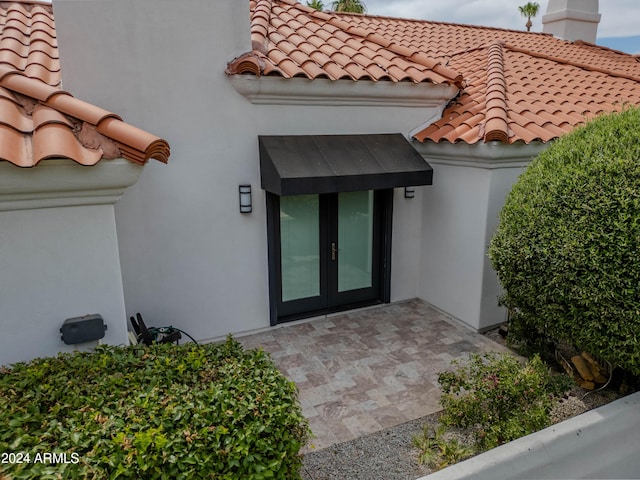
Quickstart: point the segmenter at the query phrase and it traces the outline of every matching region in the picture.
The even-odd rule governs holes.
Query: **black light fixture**
[[[413,186],[407,186],[405,187],[404,196],[406,198],[414,198],[415,196],[415,187]]]
[[[240,213],[252,213],[252,201],[251,184],[244,184],[239,186],[239,197]]]
[[[100,314],[90,314],[81,317],[77,317],[66,319],[60,329],[61,337],[62,341],[68,345],[83,343],[103,339],[108,328]]]

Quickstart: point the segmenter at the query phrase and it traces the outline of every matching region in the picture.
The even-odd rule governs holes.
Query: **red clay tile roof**
[[[287,78],[295,77],[361,80],[411,81],[416,82],[448,83],[462,86],[462,77],[439,60],[435,60],[422,52],[397,44],[394,39],[387,38],[370,29],[348,24],[340,16],[330,13],[317,11],[292,0],[251,0],[251,37],[253,50],[229,63],[226,73],[233,74],[275,75]]]
[[[51,4],[34,1],[0,2],[0,159],[22,167],[31,167],[48,158],[67,158],[83,165],[93,165],[104,158],[123,157],[135,163],[144,164],[151,158],[167,163],[170,152],[167,142],[158,137],[123,122],[119,116],[75,98],[60,88],[61,80],[54,20]]]
[[[459,96],[448,105],[441,119],[414,136],[420,141],[472,143],[498,141],[505,143],[541,141],[546,142],[568,132],[591,116],[620,108],[625,103],[640,105],[640,58],[583,42],[567,42],[546,34],[486,27],[333,12],[317,12],[292,0],[250,0],[252,51],[231,62],[226,72],[295,77],[387,81],[450,83],[462,88]]]
[[[476,143],[496,140],[505,143],[541,141],[546,142],[561,136],[595,115],[619,109],[625,104],[640,105],[640,63],[628,64],[632,56],[587,44],[563,42],[569,58],[554,57],[514,45],[497,42],[470,52],[453,56],[449,64],[465,70],[468,86],[445,110],[441,119],[415,135],[418,140]],[[593,64],[574,61],[581,51],[592,56]],[[611,61],[610,70],[598,66]],[[618,57],[619,65],[613,62]],[[547,37],[556,42],[561,41]]]

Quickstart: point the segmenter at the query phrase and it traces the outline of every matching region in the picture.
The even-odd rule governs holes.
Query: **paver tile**
[[[297,383],[301,406],[314,435],[305,451],[318,450],[409,421],[438,411],[440,394],[437,382],[438,373],[450,367],[450,362],[455,359],[465,359],[469,352],[494,351],[508,351],[505,347],[462,327],[418,300],[382,306],[285,325],[237,339],[247,348],[261,347],[272,354],[275,363],[285,376]]]

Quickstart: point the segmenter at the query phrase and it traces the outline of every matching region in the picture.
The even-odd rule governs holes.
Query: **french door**
[[[272,323],[296,319],[315,314],[385,301],[385,293],[388,289],[388,253],[390,249],[390,212],[392,191],[367,191],[271,197],[269,202],[271,239],[270,248]]]

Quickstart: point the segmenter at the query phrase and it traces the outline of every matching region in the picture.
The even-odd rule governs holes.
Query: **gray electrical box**
[[[66,345],[83,343],[98,340],[104,337],[107,327],[104,323],[103,318],[98,314],[91,314],[80,317],[76,317],[65,320],[59,331],[62,333],[61,338]]]

